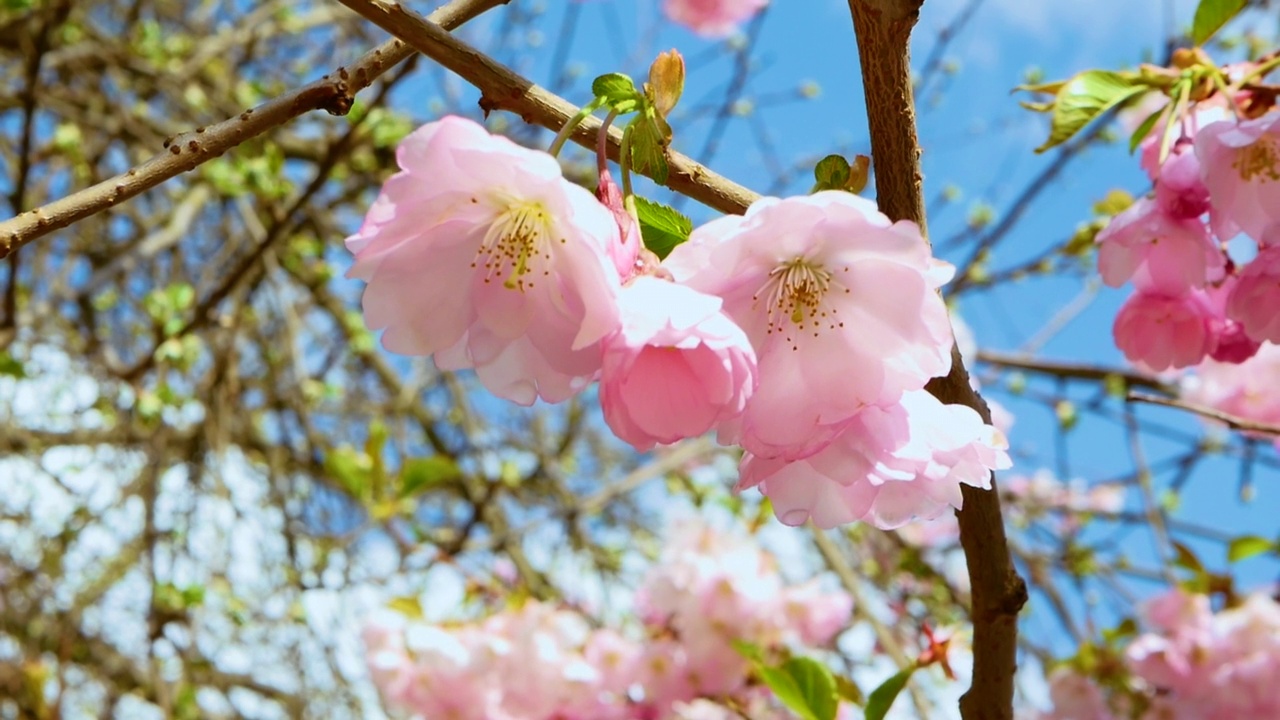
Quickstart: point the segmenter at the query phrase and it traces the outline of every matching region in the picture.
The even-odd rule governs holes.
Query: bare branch
[[[181,134],[166,141],[162,151],[124,173],[0,223],[0,258],[6,257],[16,249],[49,233],[101,212],[220,155],[246,141],[313,110],[322,109],[334,115],[345,115],[351,107],[356,93],[370,85],[385,71],[413,55],[413,50],[395,39],[382,44],[365,54],[349,67],[339,67],[331,74],[224,121]],[[454,0],[432,13],[431,17],[443,28],[452,29],[509,0]]]

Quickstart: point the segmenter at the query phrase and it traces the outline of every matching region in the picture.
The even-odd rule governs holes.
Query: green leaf
[[[1207,571],[1199,559],[1189,547],[1177,541],[1173,541],[1172,545],[1176,555],[1174,563],[1178,566],[1191,571],[1199,575],[1206,575]]]
[[[857,684],[849,678],[842,675],[836,675],[835,678],[837,693],[840,698],[856,705],[862,705],[866,700]]]
[[[1129,152],[1132,154],[1152,130],[1161,117],[1168,111],[1168,104],[1151,114],[1138,126],[1130,137],[1129,146]]]
[[[849,182],[851,175],[851,166],[843,156],[833,154],[825,157],[817,163],[814,170],[815,184],[814,191],[837,189],[843,189]]]
[[[632,171],[646,175],[660,185],[666,185],[669,169],[666,157],[666,149],[671,139],[671,129],[664,119],[650,109],[645,113],[639,115],[628,124],[627,131],[630,135],[629,141],[631,160],[630,167]]]
[[[643,96],[629,76],[621,73],[610,73],[597,77],[592,84],[592,91],[596,97],[604,101],[607,106],[621,113],[636,111],[644,100]]]
[[[1044,152],[1071,139],[1100,115],[1123,102],[1149,92],[1149,87],[1133,77],[1109,71],[1091,70],[1080,73],[1064,84],[1058,92],[1054,104],[1050,136],[1046,142],[1036,149],[1037,153]]]
[[[1192,42],[1197,46],[1201,46],[1228,22],[1238,14],[1247,4],[1246,0],[1200,0],[1195,12],[1191,35]]]
[[[1269,552],[1275,552],[1277,548],[1275,543],[1264,538],[1250,535],[1235,538],[1229,543],[1227,553],[1228,561],[1232,563],[1236,562]]]
[[[345,445],[334,449],[326,455],[324,465],[326,473],[354,497],[363,500],[367,500],[371,486],[370,481],[373,469],[372,459],[366,454]]]
[[[871,693],[868,699],[865,711],[865,720],[883,720],[899,694],[903,690],[916,667],[912,666],[899,672],[885,681]]]
[[[453,459],[442,455],[436,455],[431,457],[411,459],[405,462],[400,474],[400,490],[399,494],[401,498],[410,497],[436,485],[458,477],[460,473],[458,466]]]
[[[838,699],[836,681],[828,669],[816,660],[796,656],[778,667],[757,666],[758,670],[764,682],[774,693],[778,700],[804,720],[833,720],[838,709]]]
[[[794,680],[812,716],[819,720],[833,720],[838,710],[839,700],[836,681],[828,668],[816,660],[806,657],[791,657],[782,667]]]
[[[661,260],[676,246],[686,241],[692,230],[692,223],[690,219],[671,207],[638,196],[634,196],[638,219],[645,247],[656,254]]]
[[[1095,214],[1109,217],[1122,213],[1134,204],[1135,200],[1131,194],[1122,189],[1112,189],[1100,200],[1094,203],[1092,209]]]
[[[0,376],[9,376],[19,379],[23,379],[27,377],[23,364],[12,356],[8,351],[0,351]]]

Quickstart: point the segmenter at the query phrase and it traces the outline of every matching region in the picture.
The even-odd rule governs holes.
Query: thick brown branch
[[[0,223],[0,258],[6,257],[16,249],[47,234],[112,207],[224,153],[235,146],[313,110],[322,109],[341,116],[350,109],[356,93],[368,86],[382,73],[414,54],[413,50],[397,40],[391,40],[366,53],[349,67],[340,67],[331,74],[227,120],[168,139],[160,152],[126,172]],[[431,17],[440,27],[451,29],[508,0],[454,0],[432,13]]]
[[[926,227],[910,69],[909,38],[923,0],[849,0],[860,56],[879,206],[892,220],[909,220]],[[1017,616],[1027,597],[1026,586],[1011,562],[994,476],[990,492],[965,485],[963,509],[957,513],[972,590],[974,671],[971,687],[961,699],[961,714],[967,720],[1011,720],[1017,644]],[[961,404],[975,409],[987,424],[991,422],[989,409],[971,386],[958,350],[953,349],[951,374],[931,382],[927,388],[944,403]]]
[[[579,111],[579,107],[535,84],[451,35],[429,20],[395,2],[379,2],[375,0],[339,0],[344,4],[464,79],[482,92],[481,106],[485,111],[504,110],[517,114],[527,123],[557,130]],[[741,214],[759,195],[715,173],[681,153],[669,152],[667,158],[671,170],[667,185],[673,190],[722,212]],[[589,149],[594,149],[600,123],[597,118],[590,118],[579,126],[571,139]],[[617,160],[623,132],[616,126],[610,130],[609,156]]]

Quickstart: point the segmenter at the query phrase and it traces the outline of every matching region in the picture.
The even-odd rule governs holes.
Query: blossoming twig
[[[121,174],[0,223],[0,258],[6,257],[16,249],[47,234],[101,212],[217,157],[240,144],[313,110],[323,109],[334,115],[344,115],[350,110],[356,93],[372,84],[382,73],[413,55],[415,51],[394,38],[369,51],[352,64],[232,118],[170,138],[159,153]],[[443,28],[452,29],[509,0],[454,0],[432,13],[431,18]]]
[[[374,0],[339,0],[345,5],[456,74],[481,91],[480,105],[484,111],[502,110],[514,113],[527,123],[558,131],[580,111],[579,107],[535,84],[443,30],[439,25],[396,2],[378,2]],[[669,151],[667,157],[670,170],[667,187],[724,213],[740,214],[759,197],[757,193],[722,176],[680,153]],[[595,118],[586,118],[573,132],[572,139],[585,148],[594,149],[601,122]],[[623,133],[621,129],[610,129],[608,152],[611,159],[618,160]]]

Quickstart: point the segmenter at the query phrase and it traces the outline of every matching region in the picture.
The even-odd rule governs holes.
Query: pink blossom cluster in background
[[[1137,290],[1118,311],[1113,330],[1115,342],[1129,360],[1155,371],[1192,367],[1208,359],[1222,363],[1240,364],[1254,355],[1263,342],[1280,342],[1280,213],[1280,112],[1270,112],[1254,118],[1238,118],[1216,98],[1175,119],[1168,141],[1160,124],[1143,142],[1142,165],[1154,183],[1154,194],[1140,199],[1119,215],[1098,235],[1099,267],[1104,282],[1115,288],[1131,281]],[[1252,259],[1240,263],[1227,254],[1227,243],[1241,236],[1248,238]],[[1237,106],[1247,106],[1247,97],[1236,97]]]
[[[1120,512],[1124,508],[1125,490],[1123,486],[1111,484],[1089,485],[1079,478],[1063,481],[1047,470],[1041,470],[1032,475],[1011,474],[1001,481],[1000,488],[1003,508],[1009,523],[1015,526],[1025,526],[1050,514],[1056,515],[1057,529],[1064,531],[1078,528],[1081,523],[1081,515],[1093,513],[1112,514]],[[959,537],[959,527],[954,515],[945,515],[929,523],[918,523],[898,529],[898,535],[911,545],[923,548],[937,548],[955,545]]]
[[[389,709],[432,720],[708,720],[735,716],[722,713],[724,700],[757,710],[751,717],[789,717],[774,705],[767,689],[750,679],[750,667],[733,643],[741,639],[767,650],[828,646],[849,621],[853,602],[847,594],[818,585],[817,579],[789,587],[782,582],[776,559],[747,536],[692,522],[678,529],[636,594],[637,633],[592,625],[579,613],[531,600],[476,622],[442,626],[410,621],[392,612],[376,618],[364,632],[368,667]]]
[[[346,241],[356,260],[348,275],[367,281],[363,304],[366,321],[393,353],[431,356],[443,370],[474,369],[479,381],[497,396],[522,404],[563,401],[598,380],[604,419],[616,435],[641,451],[716,429],[721,442],[744,447],[739,488],[760,487],[784,523],[797,525],[811,519],[823,528],[862,519],[887,528],[961,507],[961,484],[988,488],[990,471],[1010,466],[1005,438],[967,407],[942,404],[922,389],[930,379],[950,371],[953,334],[938,289],[955,270],[934,258],[915,223],[890,221],[864,198],[837,190],[787,199],[762,198],[742,216],[721,217],[696,230],[661,263],[640,242],[615,186],[603,175],[599,199],[563,178],[555,158],[492,135],[473,121],[448,116],[410,134],[397,150],[400,172],[388,180],[359,231]]]
[[[769,0],[664,0],[663,11],[670,20],[683,25],[699,35],[710,38],[720,38],[732,34],[740,24],[749,19],[767,5]]]
[[[1280,666],[1280,604],[1265,594],[1254,594],[1235,607],[1213,613],[1208,596],[1175,590],[1146,603],[1143,620],[1153,630],[1130,643],[1124,655],[1125,670],[1130,674],[1133,693],[1108,696],[1091,680],[1064,668],[1051,675],[1051,697],[1056,707],[1045,720],[1116,720],[1133,717],[1143,720],[1272,720],[1280,716],[1280,692],[1276,692],[1276,679]]]

